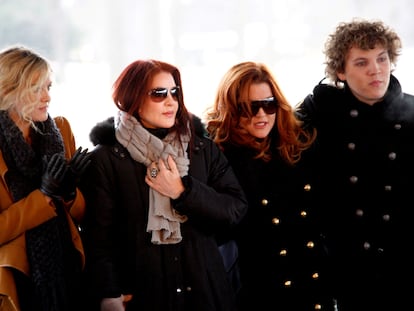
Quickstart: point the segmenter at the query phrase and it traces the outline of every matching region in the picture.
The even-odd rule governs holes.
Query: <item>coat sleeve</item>
[[[54,207],[50,204],[49,204],[44,195],[39,190],[35,190],[26,197],[14,203],[10,200],[7,208],[1,211],[0,216],[0,246],[14,239],[26,231],[35,227],[56,216],[57,215]]]
[[[314,126],[313,121],[313,117],[315,113],[314,100],[314,95],[309,93],[297,107],[295,107],[295,113],[299,120],[300,119],[303,123],[305,128],[309,127],[310,126]]]
[[[203,140],[204,147],[200,153],[202,154],[194,155],[191,159],[190,169],[186,188],[185,195],[174,203],[174,208],[179,212],[188,216],[193,221],[197,223],[201,226],[205,225],[210,230],[215,228],[220,229],[236,225],[247,212],[247,200],[240,184],[227,159],[215,143],[208,139]]]
[[[339,107],[340,103],[338,102],[340,98],[344,98],[344,89],[340,87],[335,86],[326,84],[318,84],[313,90],[313,92],[307,95],[301,103],[295,108],[295,112],[298,118],[304,122],[304,127],[310,127],[317,128],[323,123],[327,120],[330,120],[334,118],[331,112],[335,111],[334,107]]]
[[[76,150],[76,144],[74,136],[69,122],[64,116],[60,116],[54,118],[56,124],[62,136],[63,142],[64,142],[65,156],[68,160],[75,154]],[[75,199],[66,206],[69,211],[71,216],[78,222],[80,222],[84,216],[85,210],[85,201],[81,192],[77,187]]]

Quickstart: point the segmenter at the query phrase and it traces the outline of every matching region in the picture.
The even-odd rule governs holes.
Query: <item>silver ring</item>
[[[150,171],[150,175],[152,178],[156,178],[158,173],[158,169],[156,168],[152,168]]]

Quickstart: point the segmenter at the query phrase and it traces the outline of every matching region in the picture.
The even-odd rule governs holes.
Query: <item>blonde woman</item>
[[[48,112],[50,102],[51,70],[49,62],[35,52],[25,47],[16,46],[8,48],[0,52],[0,250],[0,311],[39,311],[50,310],[61,311],[78,310],[80,306],[80,274],[84,264],[84,255],[83,248],[75,222],[80,220],[83,215],[85,206],[84,198],[76,186],[77,180],[88,163],[87,151],[75,150],[75,140],[68,121],[64,117],[51,118]]]

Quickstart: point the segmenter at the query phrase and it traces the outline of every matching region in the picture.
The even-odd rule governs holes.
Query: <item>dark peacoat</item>
[[[173,202],[174,208],[180,213],[188,216],[188,220],[181,225],[182,240],[179,244],[163,245],[155,245],[151,243],[151,235],[146,232],[149,198],[149,189],[144,180],[146,173],[146,167],[132,159],[126,149],[115,140],[113,117],[99,124],[91,131],[91,139],[97,146],[92,152],[92,162],[85,174],[82,183],[87,204],[85,221],[82,227],[85,246],[87,278],[93,291],[92,295],[99,301],[103,297],[117,297],[121,294],[131,294],[133,298],[127,305],[127,310],[154,311],[228,311],[235,310],[235,301],[216,242],[215,233],[237,224],[247,209],[245,196],[231,168],[223,154],[211,140],[201,135],[194,137],[193,147],[191,151],[189,173],[184,179],[187,189],[183,196]]]
[[[413,308],[412,303],[406,293],[407,280],[412,280],[414,275],[414,259],[411,247],[414,234],[413,218],[414,210],[411,205],[414,182],[414,96],[403,93],[397,79],[391,74],[390,86],[383,100],[373,105],[368,105],[359,101],[351,92],[347,86],[341,89],[320,83],[298,108],[298,115],[304,120],[306,125],[314,127],[318,130],[317,155],[313,164],[317,168],[319,180],[317,204],[322,207],[331,259],[331,275],[337,298],[339,310],[408,310]]]
[[[271,161],[265,162],[260,159],[255,159],[251,149],[228,144],[224,146],[224,152],[232,166],[247,196],[249,205],[247,214],[238,226],[234,236],[239,248],[239,261],[241,284],[241,289],[238,295],[240,310],[270,310],[291,311],[322,310],[331,311],[335,307],[330,291],[326,269],[327,254],[317,206],[313,205],[314,188],[312,171],[302,164],[305,159],[305,153],[301,162],[294,166],[287,164],[275,151]],[[277,134],[275,129],[271,134],[273,143],[277,143]],[[273,146],[272,150],[278,150]]]

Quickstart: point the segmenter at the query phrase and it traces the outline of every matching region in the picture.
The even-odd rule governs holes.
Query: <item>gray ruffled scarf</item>
[[[152,134],[141,125],[141,123],[132,116],[124,112],[119,112],[115,122],[116,138],[129,152],[132,158],[136,161],[143,164],[148,167],[152,162],[156,162],[160,159],[166,160],[169,154],[174,159],[181,177],[187,175],[189,164],[187,149],[190,137],[186,136],[181,136],[181,143],[176,137],[176,133],[170,133],[162,140]],[[151,241],[154,244],[174,244],[178,243],[182,240],[180,224],[187,220],[187,216],[178,214],[173,208],[171,204],[171,199],[150,188],[149,191],[149,212],[148,217],[147,232],[151,232],[152,236]]]

